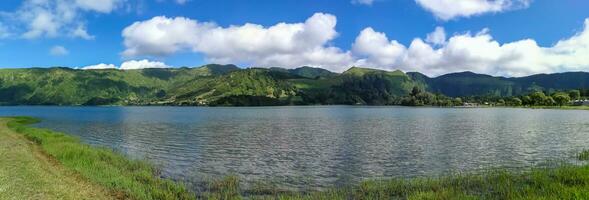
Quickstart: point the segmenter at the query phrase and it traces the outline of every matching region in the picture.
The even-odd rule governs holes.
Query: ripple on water
[[[486,169],[499,166],[517,168],[538,164],[551,159],[563,159],[587,147],[589,143],[589,116],[583,111],[511,109],[507,108],[467,109],[376,107],[317,106],[313,107],[212,108],[139,107],[0,107],[0,115],[25,115],[41,117],[45,120],[39,126],[66,132],[81,137],[83,141],[91,144],[110,147],[135,158],[146,159],[162,167],[164,175],[197,184],[201,181],[233,174],[240,176],[246,184],[258,181],[270,182],[279,186],[302,189],[327,187],[350,184],[368,178],[397,177],[410,177]]]

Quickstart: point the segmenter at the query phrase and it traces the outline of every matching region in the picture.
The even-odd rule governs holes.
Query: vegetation
[[[129,160],[120,154],[116,153],[109,149],[93,147],[83,144],[76,138],[44,129],[30,127],[25,125],[37,122],[36,119],[25,117],[18,117],[9,119],[7,126],[16,132],[21,134],[38,145],[42,151],[68,170],[75,172],[72,176],[78,176],[94,184],[99,185],[105,188],[117,198],[132,199],[194,199],[195,195],[190,192],[183,186],[170,180],[161,179],[155,168],[145,162]],[[71,191],[74,193],[79,191]]]
[[[481,104],[493,106],[500,106],[521,107],[521,106],[533,108],[549,108],[572,109],[587,109],[586,106],[575,105],[574,101],[589,98],[585,96],[581,96],[579,90],[570,90],[566,91],[554,91],[551,93],[546,93],[542,91],[537,91],[527,94],[519,96],[504,97],[496,96],[485,96],[463,97],[466,102],[476,103]]]
[[[294,192],[258,189],[253,191],[244,191],[240,190],[239,180],[234,175],[212,183],[209,190],[202,196],[207,199],[266,199],[305,200],[324,199],[328,200],[335,199],[585,199],[589,198],[589,166],[583,166],[571,165],[562,163],[552,167],[538,168],[532,168],[525,171],[491,170],[481,173],[454,174],[446,176],[426,178],[378,180],[366,180],[355,186],[329,189],[325,191],[315,192]]]
[[[533,169],[528,172],[518,173],[500,170],[487,172],[479,175],[475,174],[458,175],[436,178],[421,178],[410,180],[398,180],[366,181],[355,187],[346,189],[332,190],[304,195],[298,195],[280,198],[284,199],[585,199],[589,198],[589,166],[571,166],[567,165],[552,169]]]
[[[183,105],[202,106],[305,105],[328,104],[367,105],[452,106],[467,102],[491,103],[495,105],[524,106],[567,106],[569,101],[588,96],[589,90],[580,88],[589,88],[589,73],[577,72],[533,76],[517,78],[496,77],[468,72],[449,74],[433,78],[415,72],[387,71],[365,68],[353,67],[342,73],[335,73],[320,68],[304,67],[294,69],[272,68],[255,68],[241,69],[233,65],[207,65],[197,68],[122,70],[109,69],[101,70],[82,70],[61,68],[0,69],[0,105]]]
[[[21,135],[9,129],[6,125],[9,119],[0,119],[0,199],[66,199],[70,200],[85,199],[114,199],[106,189],[76,176],[69,170],[65,169],[56,163],[41,150],[37,145],[33,144]]]
[[[427,84],[429,92],[440,93],[452,97],[485,96],[505,97],[525,95],[535,91],[543,91],[546,93],[552,93],[559,90],[561,91],[582,88],[589,88],[589,73],[583,72],[571,72],[551,74],[541,74],[524,77],[511,78],[497,77],[469,72],[447,74],[434,78],[430,78],[422,74],[416,73],[407,73],[411,77]]]
[[[582,161],[588,161],[589,159],[589,150],[586,150],[582,151],[582,152],[578,154],[578,159]]]

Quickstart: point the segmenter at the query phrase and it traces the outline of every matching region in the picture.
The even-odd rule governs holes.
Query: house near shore
[[[572,101],[572,104],[575,106],[589,106],[589,100],[585,99],[586,100],[576,100]]]
[[[477,103],[472,103],[464,102],[462,107],[478,107],[481,106]]]

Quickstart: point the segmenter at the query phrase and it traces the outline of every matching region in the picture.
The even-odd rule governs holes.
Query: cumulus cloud
[[[83,25],[78,25],[77,28],[72,31],[72,36],[77,37],[88,40],[91,40],[95,38],[95,36],[90,35],[87,31],[86,27]]]
[[[354,4],[370,5],[372,5],[374,1],[375,0],[352,0],[351,3]]]
[[[136,22],[123,30],[124,43],[126,50],[121,54],[126,57],[151,56],[159,57],[169,55],[181,51],[191,51],[204,54],[209,61],[219,63],[246,63],[258,66],[275,66],[294,67],[304,65],[314,65],[336,70],[352,62],[353,58],[350,53],[329,45],[330,41],[334,39],[338,34],[335,29],[337,21],[335,16],[317,12],[303,23],[281,23],[268,27],[249,23],[237,26],[222,27],[210,22],[201,22],[183,17],[170,18],[162,16],[156,17],[146,21]]]
[[[24,38],[31,39],[43,37],[55,37],[64,35],[77,38],[90,39],[95,38],[87,32],[83,15],[86,13],[109,13],[118,7],[124,0],[32,0],[24,0],[22,4],[13,12],[0,12],[0,22],[13,24],[16,33],[13,35],[19,35]]]
[[[58,46],[53,46],[49,51],[50,55],[57,56],[64,56],[69,54],[69,52],[65,47],[57,45]]]
[[[446,35],[445,31],[443,27],[436,27],[435,31],[427,35],[426,40],[428,42],[437,45],[441,45],[445,43],[446,41]]]
[[[399,44],[393,40],[389,41],[383,33],[378,33],[371,30],[365,31],[370,34],[360,34],[356,40],[353,49],[362,49],[363,55],[367,57],[365,65],[383,67],[391,69],[397,68],[407,71],[416,71],[423,72],[429,75],[438,75],[450,72],[465,71],[470,71],[495,75],[514,76],[522,76],[539,73],[551,73],[565,71],[589,71],[589,31],[589,19],[586,19],[584,30],[569,38],[564,39],[549,47],[541,47],[532,39],[526,39],[502,44],[492,38],[489,30],[485,29],[475,34],[469,33],[454,35],[446,41],[432,39],[433,35],[440,34],[437,28],[429,39],[425,41],[419,38],[414,39],[408,47]],[[393,47],[404,53],[386,54],[382,53],[385,49]],[[367,40],[371,34],[373,38],[377,35],[379,39]],[[367,41],[362,43],[357,41]]]
[[[168,68],[172,67],[162,62],[147,60],[148,59],[144,59],[142,60],[131,60],[123,62],[119,67],[113,64],[107,64],[103,63],[81,67],[81,69],[86,70],[110,69],[131,70],[141,69],[156,68]]]
[[[356,39],[352,47],[353,54],[364,58],[358,63],[362,63],[364,65],[370,65],[375,68],[385,68],[390,66],[391,64],[398,63],[400,58],[406,53],[406,48],[401,44],[395,40],[389,41],[386,34],[377,32],[370,28],[365,28]]]
[[[489,13],[495,13],[510,10],[523,8],[527,8],[533,0],[414,0],[425,9],[431,12],[438,18],[444,20],[449,20],[460,17],[467,17]]]
[[[251,23],[224,27],[208,22],[201,22],[186,18],[155,17],[149,20],[137,22],[124,29],[123,33],[125,49],[122,53],[124,57],[163,57],[179,52],[190,51],[204,55],[209,62],[222,63],[230,63],[260,67],[270,67],[277,66],[291,68],[305,65],[321,67],[332,71],[341,72],[352,66],[362,66],[389,70],[398,69],[406,71],[419,71],[433,76],[451,72],[470,71],[495,75],[515,76],[576,70],[589,70],[589,18],[585,23],[585,29],[574,36],[566,38],[551,46],[541,47],[532,39],[525,39],[502,44],[495,40],[487,28],[475,33],[459,33],[448,37],[443,27],[436,27],[434,31],[423,38],[415,38],[410,44],[405,45],[372,28],[363,29],[353,42],[351,50],[343,50],[330,44],[339,35],[335,30],[337,21],[334,15],[317,13],[301,23],[280,23],[267,27]]]
[[[162,62],[152,61],[150,61],[145,59],[143,60],[132,60],[122,63],[119,69],[124,70],[142,69],[151,68],[167,68],[171,67]]]
[[[118,67],[113,64],[107,64],[101,63],[99,64],[86,66],[81,68],[81,69],[86,70],[91,70],[108,69],[115,69]]]

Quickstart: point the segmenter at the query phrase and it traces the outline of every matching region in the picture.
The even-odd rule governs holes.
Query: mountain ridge
[[[343,104],[398,105],[405,97],[410,96],[415,88],[431,93],[452,97],[484,96],[507,97],[526,94],[536,91],[545,91],[549,92],[576,89],[589,88],[589,72],[566,72],[550,74],[539,74],[521,77],[505,77],[480,74],[468,71],[451,73],[433,77],[417,72],[403,72],[399,70],[392,71],[359,67],[352,67],[341,73],[332,72],[324,69],[306,66],[292,69],[278,68],[240,68],[235,65],[208,64],[198,67],[136,69],[132,70],[104,69],[85,70],[60,67],[46,68],[28,68],[0,69],[0,104],[5,105],[276,105]]]

